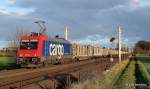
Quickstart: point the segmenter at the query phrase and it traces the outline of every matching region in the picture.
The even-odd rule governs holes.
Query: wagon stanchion
[[[51,89],[56,89],[57,85],[57,81],[54,79],[53,78],[50,82]]]

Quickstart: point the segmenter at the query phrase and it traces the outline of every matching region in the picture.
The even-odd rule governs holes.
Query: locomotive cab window
[[[20,49],[30,50],[33,49],[37,49],[38,44],[38,40],[21,40],[20,47]]]

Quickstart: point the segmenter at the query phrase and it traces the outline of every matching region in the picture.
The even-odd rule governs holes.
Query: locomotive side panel
[[[59,62],[63,62],[68,61],[72,59],[72,48],[71,44],[67,43],[65,43],[57,41],[58,42],[54,41],[50,41],[46,40],[43,45],[42,53],[42,57],[47,60],[48,63],[56,64],[54,63]]]

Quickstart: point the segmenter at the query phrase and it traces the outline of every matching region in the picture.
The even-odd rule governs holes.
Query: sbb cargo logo
[[[54,55],[63,56],[64,54],[64,46],[60,44],[50,44],[49,46],[49,50],[50,56],[56,56]]]

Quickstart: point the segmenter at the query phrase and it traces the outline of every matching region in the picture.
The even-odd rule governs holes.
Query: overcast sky
[[[123,31],[123,42],[125,43],[128,39],[130,46],[132,45],[139,40],[146,40],[150,41],[150,1],[148,0],[1,0],[0,7],[0,47],[3,47],[10,40],[10,36],[14,33],[15,33],[17,28],[21,28],[25,30],[35,31],[39,31],[38,27],[34,22],[38,20],[42,20],[46,21],[47,30],[49,35],[53,36],[57,34],[63,37],[65,25],[66,26],[67,26],[69,30],[69,39],[76,42],[90,44],[94,44],[98,43],[102,46],[109,46],[109,39],[113,36],[117,38],[117,29],[119,25],[122,27]]]

